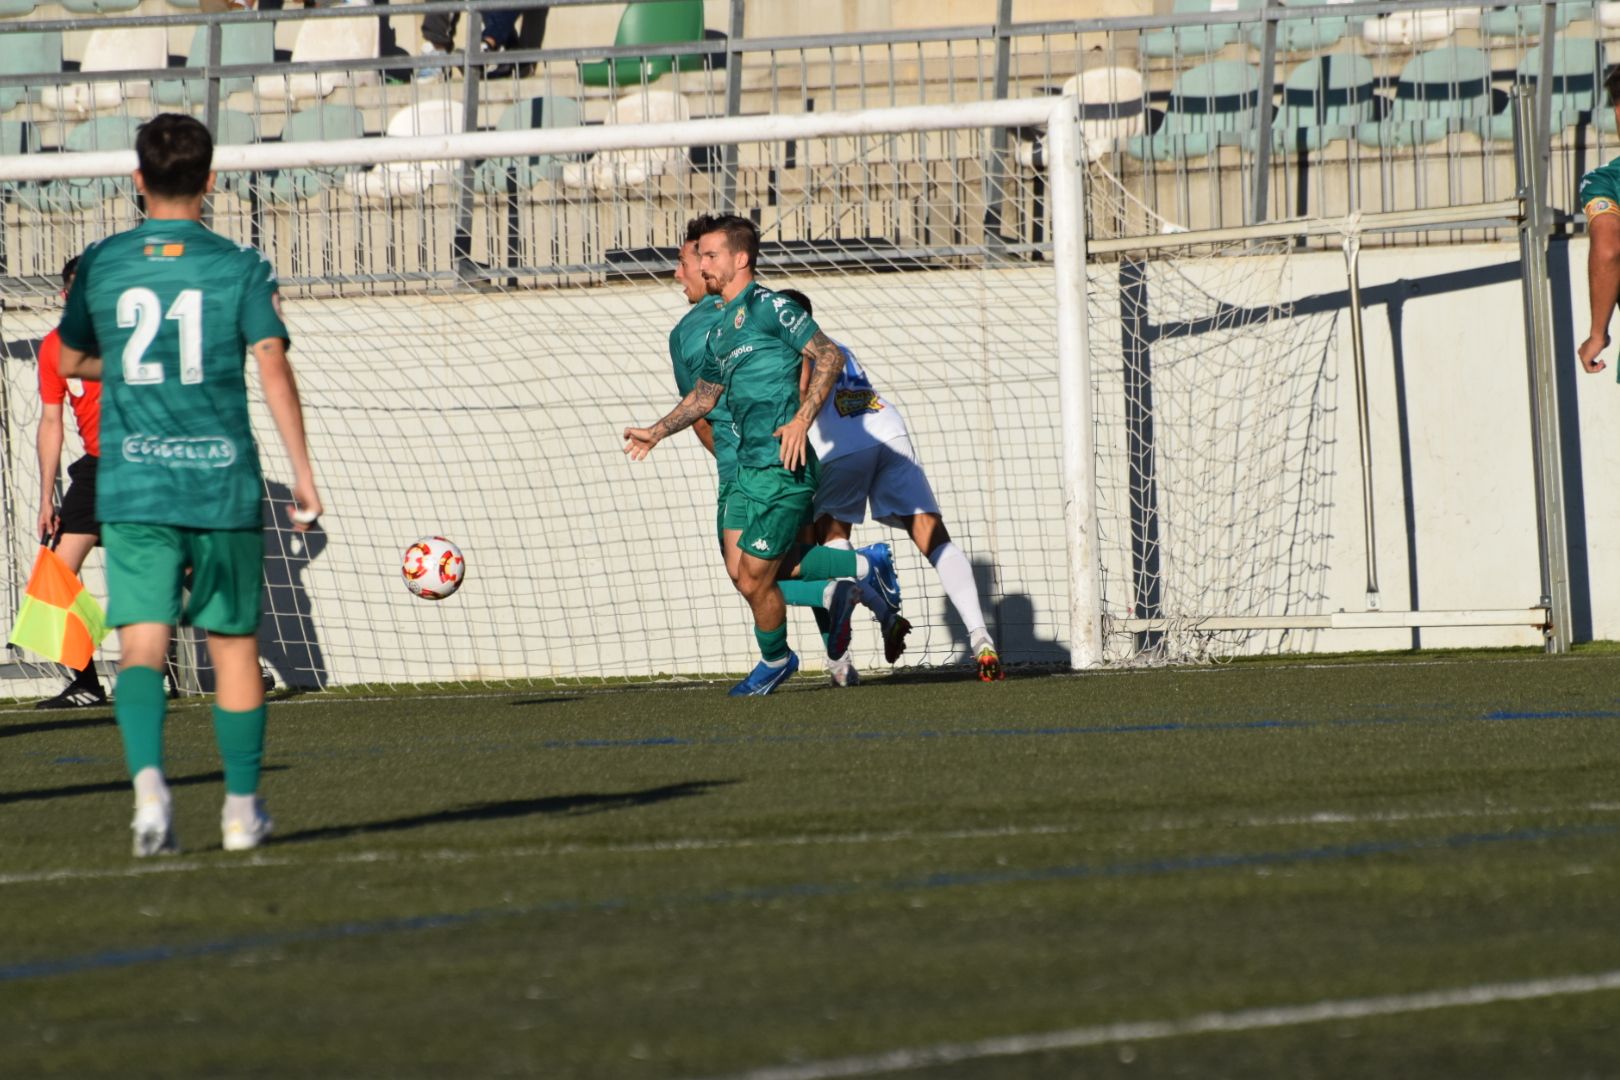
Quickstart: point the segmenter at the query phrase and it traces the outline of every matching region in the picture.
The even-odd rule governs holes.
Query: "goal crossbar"
[[[1043,97],[945,105],[929,105],[875,110],[718,118],[651,124],[472,132],[456,134],[217,146],[212,165],[216,172],[232,172],[584,153],[606,149],[655,149],[863,135],[884,135],[983,128],[1045,128],[1061,109],[1073,110],[1075,98]],[[39,181],[128,175],[137,165],[134,150],[0,155],[0,181]]]

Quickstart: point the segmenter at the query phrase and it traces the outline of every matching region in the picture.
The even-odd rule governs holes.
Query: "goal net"
[[[257,387],[249,389],[266,475],[266,610],[260,641],[279,682],[296,686],[498,679],[700,677],[747,670],[756,656],[749,615],[726,577],[716,539],[714,466],[694,436],[682,433],[636,464],[622,454],[622,428],[655,420],[676,401],[667,336],[687,305],[668,275],[686,220],[730,205],[762,227],[761,281],[807,292],[823,330],[851,348],[905,418],[954,540],[971,559],[989,629],[1010,664],[1200,658],[1289,645],[1285,634],[1199,631],[1199,614],[1299,612],[1320,601],[1332,446],[1333,318],[1288,310],[1287,249],[1213,249],[1170,257],[1096,256],[1086,267],[1090,442],[1065,429],[1060,351],[1065,242],[1060,201],[1086,168],[1087,230],[1097,237],[1164,228],[1098,163],[1021,164],[1008,145],[1045,120],[1050,101],[821,116],[655,124],[221,148],[221,184],[209,207],[214,229],[263,250],[277,267],[326,517],[307,537],[283,529],[289,475]],[[140,220],[132,189],[102,164],[5,183],[3,289],[6,591],[14,612],[35,542],[36,345],[60,316],[55,272],[87,243]],[[903,665],[966,664],[968,639],[933,570],[904,534],[867,521],[854,542],[893,545],[912,631]],[[426,534],[452,538],[467,556],[467,582],[449,601],[425,603],[402,586],[400,552]],[[1065,440],[1084,449],[1097,544],[1075,536],[1075,500],[1065,500]],[[853,656],[861,669],[884,667],[876,624],[858,613]],[[820,651],[809,613],[790,613],[790,637],[806,660]],[[97,552],[83,574],[92,592],[105,591]],[[1076,614],[1076,574],[1097,592]]]

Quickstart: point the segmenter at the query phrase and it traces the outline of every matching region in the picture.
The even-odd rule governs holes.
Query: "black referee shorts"
[[[96,516],[96,485],[98,460],[94,455],[85,454],[68,467],[69,486],[63,498],[59,512],[61,521],[61,534],[87,534],[96,536],[99,542],[100,531]]]

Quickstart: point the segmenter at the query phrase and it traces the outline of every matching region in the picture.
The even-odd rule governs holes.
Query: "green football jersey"
[[[101,522],[158,524],[205,529],[251,529],[261,524],[262,479],[248,413],[245,373],[247,347],[268,338],[289,336],[277,310],[277,284],[271,263],[255,249],[236,244],[193,221],[152,220],[90,246],[81,259],[60,327],[63,344],[103,359],[102,443],[96,514]]]
[[[695,387],[706,359],[708,334],[717,323],[723,302],[717,297],[707,297],[692,306],[672,331],[669,338],[669,348],[678,390],[683,397]],[[723,402],[716,405],[706,417],[713,427],[715,458],[719,483],[730,483],[735,477],[737,458],[738,434],[729,410]]]
[[[773,433],[792,418],[800,406],[801,352],[820,328],[797,303],[754,282],[721,309],[718,322],[709,334],[707,356],[701,378],[726,386],[722,401],[729,409],[739,437],[738,462],[745,467],[765,467],[780,464],[780,443]]]

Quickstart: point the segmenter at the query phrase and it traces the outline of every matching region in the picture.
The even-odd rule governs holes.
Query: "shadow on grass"
[[[532,698],[515,700],[509,703],[509,707],[515,707],[545,705],[575,703],[581,700],[573,695],[563,697],[554,697]]]
[[[11,803],[113,793],[128,793],[132,791],[131,782],[125,778],[120,780],[0,793],[0,805]],[[167,776],[167,783],[171,788],[202,784],[223,783],[224,777],[221,771],[179,777]],[[290,767],[282,765],[263,766],[262,772],[267,773],[283,771]]]
[[[617,793],[583,793],[477,803],[418,815],[368,823],[327,826],[276,836],[277,845],[405,830],[434,825],[525,817],[536,814],[582,815],[629,809],[706,794],[711,790],[735,784],[735,780],[694,780],[636,791]]]
[[[63,731],[115,725],[114,717],[109,714],[90,717],[45,720],[19,724],[0,726],[0,738],[4,738],[38,733]]]

